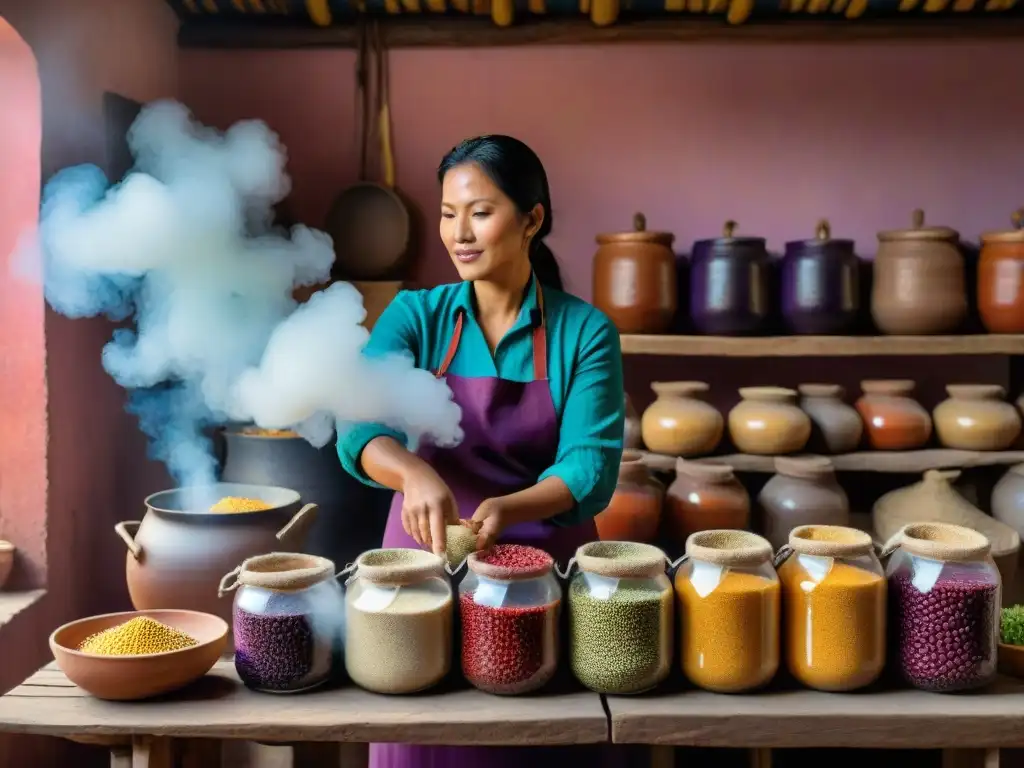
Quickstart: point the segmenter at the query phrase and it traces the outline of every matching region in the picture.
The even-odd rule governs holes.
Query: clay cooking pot
[[[232,601],[218,599],[218,586],[223,575],[251,556],[280,550],[300,552],[308,527],[316,516],[317,506],[309,503],[300,509],[300,495],[295,491],[285,488],[228,483],[219,483],[200,490],[180,488],[155,493],[145,499],[146,513],[141,521],[127,521],[116,524],[115,531],[127,545],[126,576],[130,597],[136,610],[171,609],[192,610],[216,615],[231,623]],[[271,505],[270,509],[255,512],[207,513],[211,504],[226,496],[257,499]],[[191,497],[199,503],[188,503]]]

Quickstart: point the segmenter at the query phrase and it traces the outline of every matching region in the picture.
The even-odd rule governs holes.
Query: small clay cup
[[[57,664],[69,680],[96,698],[114,701],[135,701],[160,695],[182,688],[207,674],[226,650],[228,626],[224,620],[214,615],[186,610],[149,610],[106,614],[80,619],[61,626],[50,635],[49,644]],[[107,656],[84,653],[75,649],[90,636],[140,616],[148,617],[186,633],[197,641],[197,645],[184,649],[162,653],[128,656]]]

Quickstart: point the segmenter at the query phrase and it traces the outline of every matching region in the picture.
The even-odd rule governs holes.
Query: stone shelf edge
[[[870,451],[828,456],[837,471],[919,474],[931,469],[963,469],[975,467],[1009,465],[1024,463],[1024,451],[979,452],[947,449],[924,449],[926,450],[899,452]],[[774,473],[774,457],[743,454],[724,455],[693,458],[692,461],[726,463],[739,472],[764,473]],[[642,451],[645,464],[656,471],[673,472],[677,459],[673,456]]]
[[[991,334],[940,336],[797,336],[738,337],[622,334],[621,339],[622,354],[666,356],[752,357],[938,356],[959,355],[1024,355],[1024,335],[1001,335]]]

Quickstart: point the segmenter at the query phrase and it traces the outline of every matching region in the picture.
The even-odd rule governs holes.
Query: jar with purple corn
[[[916,523],[905,526],[885,548],[892,553],[887,569],[896,657],[903,677],[913,686],[925,690],[950,692],[982,687],[991,681],[996,673],[1001,597],[1000,574],[990,554],[991,544],[985,536],[969,528],[941,523]]]
[[[304,554],[272,553],[249,558],[221,581],[220,596],[236,590],[233,608],[233,631],[235,646],[235,668],[242,682],[252,690],[274,693],[295,693],[318,687],[330,679],[335,669],[334,661],[341,642],[345,612],[343,591],[335,578],[335,565],[328,559]]]

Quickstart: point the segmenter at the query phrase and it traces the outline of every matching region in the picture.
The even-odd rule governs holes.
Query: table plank
[[[718,747],[786,747],[972,748],[1024,746],[1024,681],[1001,677],[990,688],[976,693],[942,694],[903,689],[845,693],[828,693],[806,690],[770,690],[748,695],[724,695],[695,690],[633,697],[606,697],[614,743]]]
[[[544,745],[601,743],[608,740],[608,720],[599,695],[587,692],[539,694],[535,696],[497,697],[471,689],[445,691],[414,696],[382,696],[349,687],[285,696],[254,693],[241,685],[230,662],[220,661],[206,678],[178,694],[144,702],[105,702],[89,697],[49,665],[0,699],[0,731],[60,736],[125,734],[171,737],[254,739],[285,742],[326,741],[353,742],[395,742],[460,745]]]

